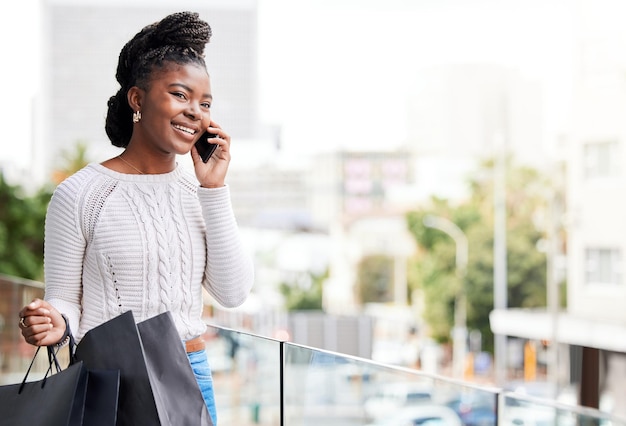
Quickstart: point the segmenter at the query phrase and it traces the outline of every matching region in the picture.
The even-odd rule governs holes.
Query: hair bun
[[[151,47],[172,46],[178,46],[194,49],[198,54],[203,55],[206,44],[208,43],[212,34],[209,24],[199,18],[199,14],[195,12],[178,12],[167,16],[154,25],[151,35]]]

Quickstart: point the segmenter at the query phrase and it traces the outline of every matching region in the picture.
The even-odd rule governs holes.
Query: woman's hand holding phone
[[[195,146],[203,162],[207,163],[209,159],[217,147],[218,145],[209,141],[218,136],[216,134],[212,134],[207,131],[200,138],[195,144]]]
[[[205,132],[195,144],[191,153],[194,165],[196,175],[202,187],[212,188],[224,186],[225,177],[230,161],[230,136],[221,129],[215,122],[211,121],[210,125]]]

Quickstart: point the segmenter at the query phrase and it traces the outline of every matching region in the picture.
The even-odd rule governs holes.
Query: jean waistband
[[[200,336],[197,337],[186,341],[185,342],[185,348],[187,353],[196,352],[205,349],[205,343],[204,339]]]

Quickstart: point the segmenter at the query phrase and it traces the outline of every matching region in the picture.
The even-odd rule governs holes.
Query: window
[[[606,285],[618,285],[622,283],[621,260],[621,250],[612,248],[587,248],[585,255],[585,274],[586,278],[585,283],[589,285],[605,284]]]
[[[616,177],[620,172],[619,168],[620,158],[620,147],[618,141],[607,141],[601,142],[588,143],[584,145],[584,170],[586,178]]]

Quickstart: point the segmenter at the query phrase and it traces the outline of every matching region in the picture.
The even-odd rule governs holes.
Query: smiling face
[[[193,63],[182,65],[172,63],[159,70],[154,71],[146,89],[134,87],[129,90],[128,99],[132,109],[141,111],[141,121],[134,125],[133,132],[129,145],[138,148],[146,154],[159,155],[187,154],[209,125],[210,121],[210,108],[212,100],[209,76],[205,68]]]

